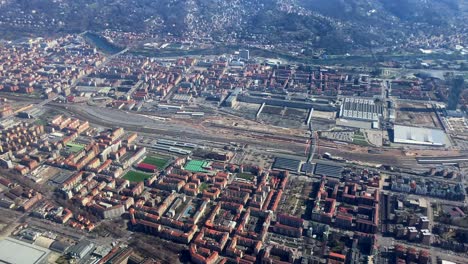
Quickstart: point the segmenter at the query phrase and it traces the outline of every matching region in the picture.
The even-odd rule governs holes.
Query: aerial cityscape
[[[136,1],[40,0],[36,1],[0,0],[0,263],[19,264],[69,263],[88,264],[149,264],[153,263],[238,264],[355,264],[360,263],[395,264],[405,263],[434,264],[468,263],[468,120],[467,116],[468,96],[468,2],[461,0],[348,0],[186,0]]]

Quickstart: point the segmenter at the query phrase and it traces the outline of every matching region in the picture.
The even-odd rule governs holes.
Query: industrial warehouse
[[[442,130],[416,127],[405,126],[399,125],[394,125],[394,143],[409,144],[421,145],[438,146],[445,146],[450,142],[446,134]]]
[[[26,243],[15,239],[8,238],[0,241],[0,263],[19,264],[40,264],[47,263],[47,256],[49,255],[50,251],[44,248]]]
[[[373,121],[378,121],[381,116],[383,112],[383,108],[381,104],[375,103],[373,99],[351,98],[345,98],[340,110],[340,117],[344,118],[353,119]]]

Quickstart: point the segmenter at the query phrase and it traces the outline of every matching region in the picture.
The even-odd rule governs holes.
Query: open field
[[[268,114],[281,115],[282,115],[283,109],[284,108],[280,107],[266,105],[263,110],[262,113]]]
[[[272,125],[280,127],[291,128],[297,128],[301,127],[304,123],[307,116],[308,110],[303,109],[284,107],[270,106],[266,105],[257,120],[263,123]]]
[[[169,159],[161,157],[155,156],[149,156],[144,159],[143,162],[144,163],[150,164],[155,166],[159,169],[164,169],[166,164],[167,164],[168,160]]]
[[[249,173],[239,173],[235,176],[238,178],[244,179],[250,181],[252,181],[254,179],[254,175],[253,175]]]
[[[208,184],[203,182],[203,183],[200,184],[199,188],[199,192],[202,193],[203,193],[203,191],[207,189],[208,187],[209,189],[209,185]]]
[[[285,115],[291,117],[296,117],[300,119],[305,119],[307,115],[308,111],[305,109],[291,108],[287,108],[285,112]]]
[[[397,114],[396,123],[399,124],[411,126],[418,126],[432,128],[439,128],[441,127],[434,112],[423,112],[401,111],[397,111]]]
[[[314,118],[320,118],[325,119],[334,120],[336,116],[336,112],[331,112],[319,111],[314,109],[314,113],[313,111],[312,116]]]
[[[355,132],[353,136],[353,143],[358,145],[365,146],[369,145],[365,137],[362,133],[363,132]]]
[[[33,122],[38,125],[41,125],[46,126],[48,124],[46,120],[38,118],[39,119],[37,119]]]
[[[131,182],[141,182],[151,177],[151,174],[144,173],[142,172],[134,171],[130,171],[126,173],[123,178],[128,180]]]
[[[76,153],[80,151],[84,148],[84,145],[79,144],[71,142],[69,143],[66,144],[66,145],[72,153]]]

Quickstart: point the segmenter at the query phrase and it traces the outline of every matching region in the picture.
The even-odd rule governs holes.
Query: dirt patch
[[[398,110],[397,115],[396,123],[399,124],[411,126],[425,127],[432,128],[442,128],[439,122],[438,122],[436,114],[433,112],[419,112],[403,111],[399,111]]]

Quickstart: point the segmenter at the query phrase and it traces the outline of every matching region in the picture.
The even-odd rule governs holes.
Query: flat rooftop
[[[331,177],[337,178],[341,178],[344,168],[341,166],[330,165],[321,163],[317,163],[315,166],[315,169],[314,174],[317,175]]]
[[[378,121],[381,116],[382,116],[383,112],[383,108],[381,104],[375,103],[373,99],[355,98],[345,98],[341,107],[340,112],[340,117],[344,118],[353,119],[373,121]]]
[[[413,127],[409,126],[395,125],[394,128],[394,143],[409,144],[425,145],[436,146],[444,146],[449,144],[449,140],[447,136],[443,130],[430,128]]]
[[[14,239],[10,238],[5,239],[0,241],[0,263],[19,264],[37,264],[46,263],[50,251],[46,249]]]
[[[297,159],[291,159],[287,158],[277,157],[274,162],[272,167],[275,169],[282,169],[291,171],[298,172],[302,161]]]
[[[205,168],[208,167],[210,163],[206,161],[200,160],[191,160],[187,162],[185,166],[185,169],[191,172],[204,172],[207,170],[203,168]]]

